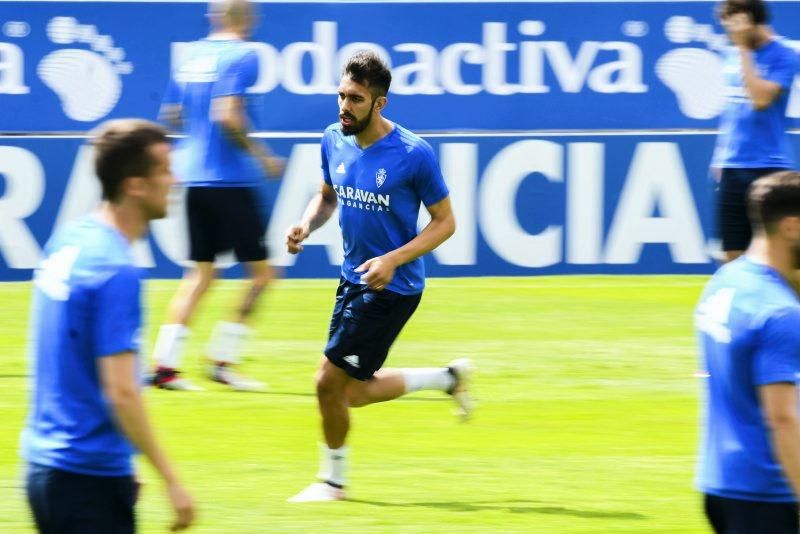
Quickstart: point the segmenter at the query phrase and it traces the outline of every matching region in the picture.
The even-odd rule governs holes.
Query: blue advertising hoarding
[[[594,135],[527,135],[491,134],[467,136],[433,135],[427,137],[439,157],[451,193],[458,224],[457,232],[448,242],[426,258],[428,273],[434,276],[459,276],[598,273],[709,273],[713,267],[708,248],[713,236],[712,202],[714,183],[707,173],[714,135],[643,134],[639,133]],[[53,227],[90,211],[99,200],[99,188],[91,169],[91,151],[80,138],[9,138],[0,139],[0,279],[27,280]],[[298,220],[321,178],[318,137],[308,137],[269,140],[276,152],[289,158],[283,180],[264,183],[264,208],[272,212],[268,237],[274,263],[283,267],[288,277],[324,277],[337,275],[342,252],[336,217],[310,237],[305,251],[297,257],[286,254],[282,245],[284,229]],[[154,222],[148,242],[138,248],[140,260],[155,278],[179,276],[186,251],[186,238],[180,194],[174,198],[169,219]],[[800,149],[800,138],[792,135],[795,149]]]
[[[714,127],[723,102],[721,52],[726,40],[713,19],[713,2],[661,2],[403,3],[377,2],[373,4],[331,2],[327,3],[260,3],[261,21],[251,40],[262,66],[252,97],[257,106],[257,128],[267,131],[321,131],[332,119],[341,63],[356,49],[370,47],[387,57],[394,74],[389,111],[394,118],[412,130],[435,131],[487,130],[676,129]],[[85,131],[104,119],[115,117],[155,117],[171,68],[178,64],[188,42],[206,35],[205,3],[91,2],[19,2],[0,2],[0,131]],[[800,40],[800,9],[792,2],[771,3],[776,31]],[[789,108],[790,116],[800,117],[800,82],[796,82]],[[363,22],[368,10],[370,23]]]

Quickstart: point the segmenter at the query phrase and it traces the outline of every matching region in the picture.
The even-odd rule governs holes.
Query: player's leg
[[[243,346],[249,331],[246,323],[255,311],[261,296],[273,278],[272,269],[267,260],[268,253],[265,241],[266,225],[254,191],[249,188],[231,188],[228,192],[230,207],[228,217],[231,223],[229,227],[230,236],[237,259],[246,265],[248,273],[248,284],[245,292],[236,308],[232,321],[219,321],[212,332],[207,349],[207,354],[212,363],[209,372],[212,379],[241,391],[260,391],[264,389],[263,383],[241,375],[232,369],[240,363]]]
[[[391,400],[412,392],[426,390],[441,391],[452,395],[459,407],[459,415],[466,419],[473,411],[473,403],[469,391],[469,382],[473,368],[472,363],[467,359],[458,359],[443,367],[419,368],[381,369],[369,380],[362,382],[354,381],[349,385],[347,390],[348,402],[351,407],[362,407],[367,405]]]
[[[288,500],[290,502],[316,502],[340,500],[344,498],[345,475],[347,456],[346,436],[349,430],[349,413],[346,392],[351,376],[343,369],[330,361],[331,354],[347,354],[350,349],[349,342],[353,337],[348,335],[345,313],[353,313],[349,308],[354,298],[358,295],[357,286],[341,279],[337,289],[336,298],[329,329],[329,337],[324,356],[315,378],[316,388],[325,442],[320,445],[320,464],[317,477],[320,482],[312,484]]]
[[[749,245],[752,234],[746,207],[746,194],[749,183],[746,169],[740,169],[724,168],[721,173],[717,203],[717,218],[725,263],[732,261],[742,255]]]
[[[245,321],[252,315],[259,297],[272,281],[272,268],[266,260],[246,262],[249,273],[249,284],[240,304],[236,311],[233,321],[219,321],[215,326],[209,341],[207,349],[207,354],[212,363],[209,370],[211,379],[227,385],[239,391],[261,391],[266,387],[263,383],[240,374],[232,369],[240,364],[243,347],[250,330]]]
[[[189,334],[188,324],[199,302],[211,285],[216,273],[213,263],[209,262],[196,262],[195,266],[187,271],[169,305],[166,322],[159,329],[153,353],[156,370],[153,381],[154,385],[164,389],[183,390],[202,390],[187,379],[179,376],[182,361],[185,342]]]
[[[346,475],[348,451],[346,440],[350,427],[349,406],[347,396],[347,386],[354,380],[345,371],[335,365],[324,356],[316,376],[316,391],[325,444],[320,444],[320,464],[317,476],[319,482],[310,485],[289,500],[289,502],[319,502],[340,500],[345,498]]]
[[[219,189],[190,187],[187,192],[186,205],[190,247],[189,257],[194,263],[194,267],[186,270],[177,290],[169,305],[165,322],[159,329],[153,356],[156,367],[153,383],[160,388],[178,390],[202,390],[187,379],[179,377],[185,341],[189,334],[188,326],[200,301],[211,286],[216,275],[214,264],[216,254],[227,247],[223,240],[215,195]]]
[[[351,307],[358,309],[359,322],[358,331],[363,333],[361,337],[353,335],[353,328],[349,329],[350,342],[348,348],[349,355],[333,360],[358,379],[351,382],[348,387],[348,402],[353,408],[394,399],[408,393],[424,390],[437,390],[451,394],[459,405],[459,413],[465,418],[472,410],[468,387],[472,366],[468,359],[453,360],[448,366],[424,368],[381,369],[391,346],[415,311],[421,299],[421,295],[402,295],[386,290],[379,292],[364,290],[363,295],[352,301]],[[336,353],[325,352],[336,358]]]

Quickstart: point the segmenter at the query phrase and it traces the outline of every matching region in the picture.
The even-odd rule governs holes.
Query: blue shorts
[[[419,304],[422,294],[404,295],[388,290],[376,291],[370,289],[364,284],[353,284],[342,277],[337,291],[335,304],[330,325],[328,342],[324,350],[325,355],[331,363],[342,369],[351,377],[360,380],[368,380],[385,362],[389,349]]]
[[[133,534],[135,530],[134,506],[137,499],[138,487],[132,476],[96,476],[84,475],[29,463],[26,487],[28,500],[38,531],[42,534]]]
[[[752,235],[752,231],[747,211],[746,203],[748,188],[754,181],[763,176],[788,169],[768,168],[751,169],[747,168],[723,168],[720,180],[717,201],[717,223],[723,251],[743,251],[748,248]]]

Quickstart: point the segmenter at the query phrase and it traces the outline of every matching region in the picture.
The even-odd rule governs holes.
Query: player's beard
[[[342,133],[346,136],[357,135],[367,128],[371,122],[373,111],[375,105],[376,99],[373,98],[371,106],[365,118],[358,120],[353,114],[343,114],[353,122],[349,126],[341,125]]]

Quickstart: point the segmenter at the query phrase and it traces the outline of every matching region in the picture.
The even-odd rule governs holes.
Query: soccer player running
[[[731,42],[724,58],[724,73],[726,89],[726,105],[721,118],[720,131],[711,167],[720,180],[717,202],[717,221],[725,261],[730,261],[741,255],[749,244],[752,233],[746,210],[746,192],[749,185],[759,177],[777,171],[793,168],[793,161],[787,131],[790,125],[786,114],[789,92],[798,68],[797,53],[781,39],[775,36],[768,25],[769,15],[764,0],[725,0],[719,5],[718,14]]]
[[[140,394],[139,342],[141,323],[140,270],[133,265],[131,243],[146,234],[149,221],[166,216],[167,194],[174,182],[169,163],[170,146],[164,129],[154,124],[134,119],[107,122],[94,137],[96,173],[102,185],[103,203],[97,212],[57,230],[45,247],[46,257],[35,271],[30,344],[32,378],[31,409],[21,440],[23,457],[28,461],[27,496],[38,530],[44,534],[133,533],[135,529],[134,508],[138,490],[133,474],[132,453],[138,448],[165,482],[167,496],[175,513],[173,531],[190,526],[194,515],[193,502],[157,441]]]
[[[182,145],[185,156],[177,167],[179,177],[187,187],[187,209],[190,243],[190,259],[196,263],[187,271],[168,309],[166,323],[160,327],[154,351],[155,368],[154,385],[165,389],[182,390],[198,390],[202,389],[179,375],[184,343],[189,332],[188,325],[199,302],[210,287],[216,275],[214,260],[219,253],[233,249],[239,262],[245,262],[249,275],[250,283],[231,320],[217,322],[207,347],[210,378],[238,390],[262,390],[264,384],[238,374],[231,368],[240,362],[240,354],[248,328],[245,323],[251,316],[262,293],[273,278],[265,243],[266,221],[259,199],[259,187],[264,175],[277,175],[282,172],[283,160],[271,155],[265,146],[248,137],[249,120],[246,111],[245,92],[258,79],[258,62],[256,54],[244,41],[250,33],[255,17],[252,5],[246,0],[220,0],[209,3],[209,17],[212,28],[208,38],[193,43],[184,61],[174,73],[161,112],[162,118],[174,127],[182,126],[187,137]]]
[[[798,374],[800,370],[800,302],[798,298],[800,258],[800,172],[783,171],[757,180],[750,189],[748,201],[754,236],[746,255],[722,267],[706,286],[695,314],[701,358],[708,375],[697,479],[698,488],[705,494],[705,512],[714,530],[719,533],[753,534],[757,533],[786,534],[799,532],[797,497],[800,493],[800,416],[798,412]]]
[[[393,342],[418,306],[425,283],[422,256],[436,248],[454,233],[455,223],[448,192],[433,150],[425,140],[383,117],[392,73],[374,52],[361,51],[348,60],[338,89],[339,121],[326,129],[321,144],[323,179],[319,192],[311,201],[300,223],[288,229],[286,239],[289,253],[298,253],[303,249],[302,242],[329,219],[338,204],[345,256],[329,331],[329,339],[315,380],[325,442],[321,447],[320,480],[290,499],[290,503],[339,500],[345,497],[349,408],[387,401],[424,388],[451,393],[466,417],[472,405],[466,387],[472,364],[466,359],[453,360],[447,368],[381,369]],[[430,222],[418,235],[416,226],[421,202],[432,217]]]

